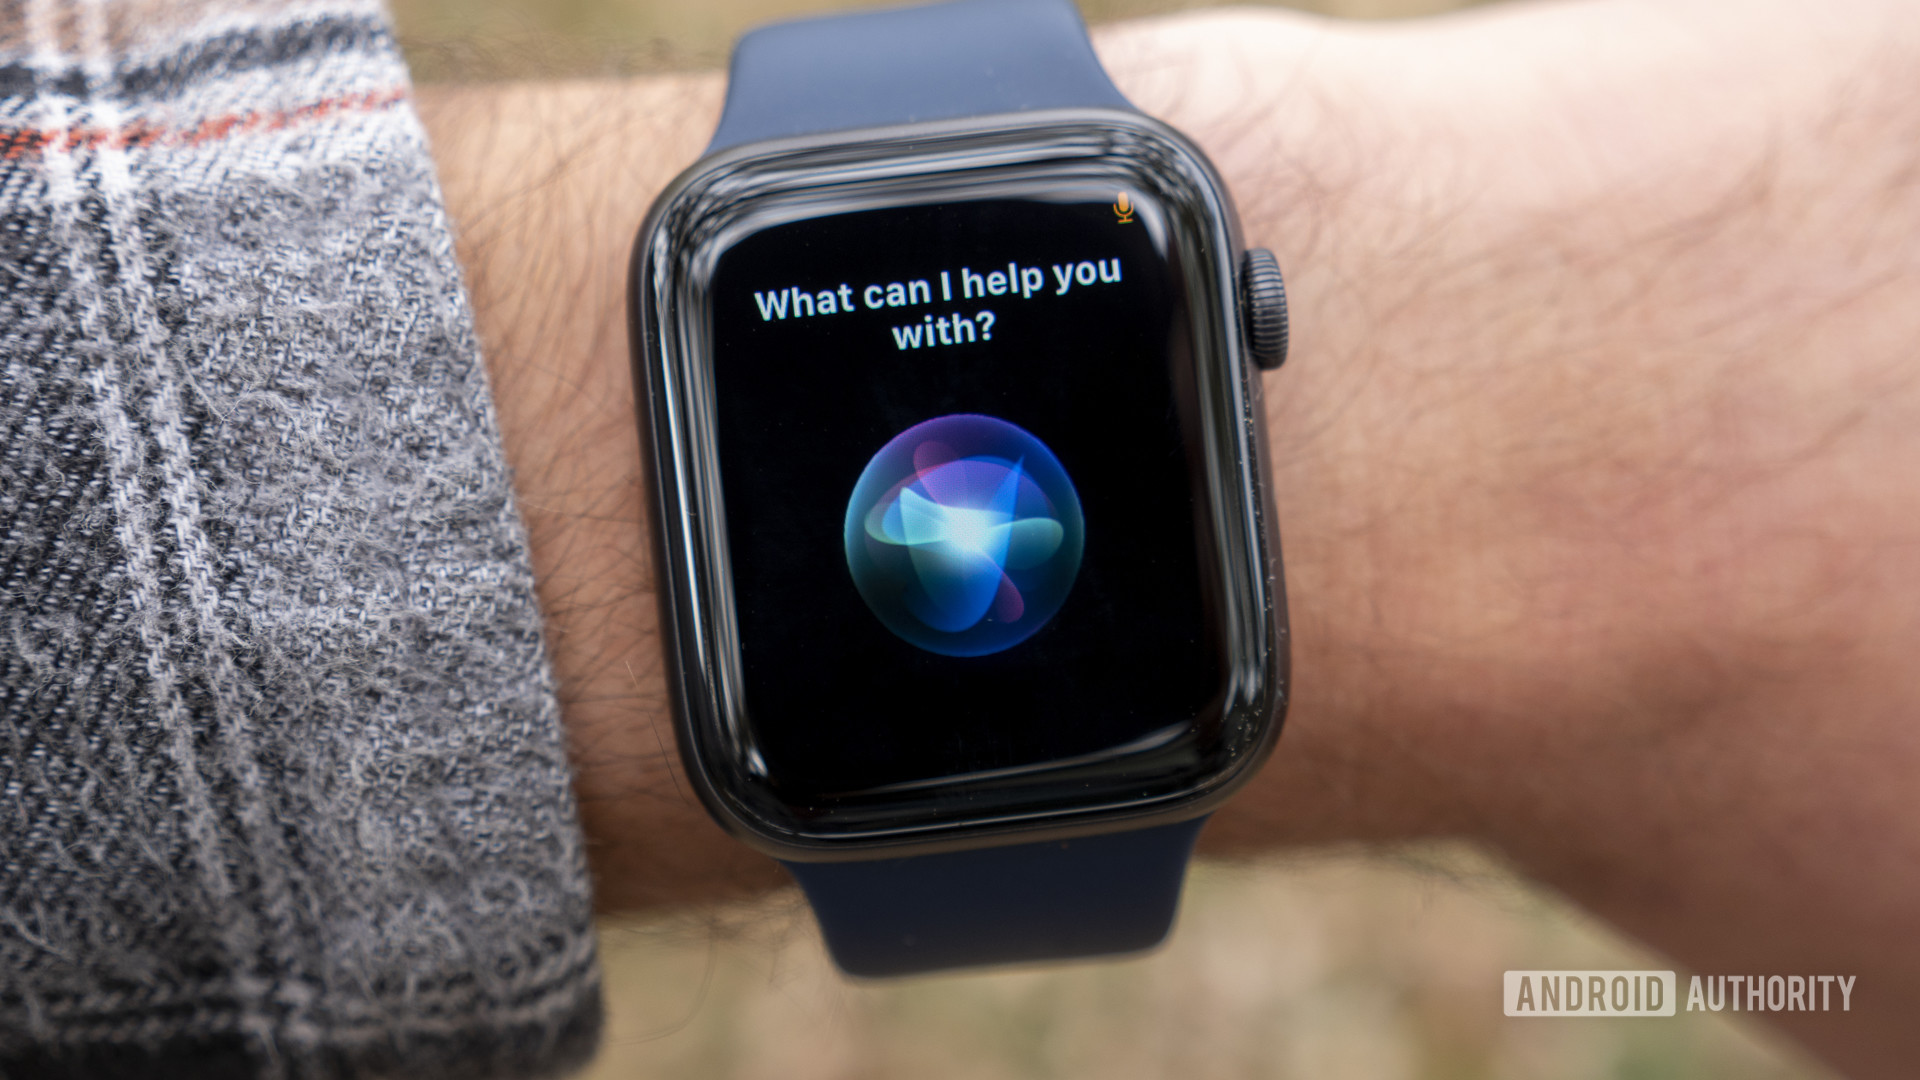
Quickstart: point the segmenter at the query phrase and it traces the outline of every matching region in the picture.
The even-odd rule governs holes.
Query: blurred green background
[[[1828,1075],[1779,1035],[1727,1013],[1682,1014],[1672,1019],[1509,1020],[1501,1013],[1501,975],[1507,969],[1672,968],[1467,844],[1429,844],[1395,849],[1295,853],[1256,864],[1198,864],[1170,944],[1143,960],[854,986],[832,972],[804,904],[792,891],[755,903],[603,922],[609,1036],[589,1080],[1026,1080],[1030,1078],[1298,1078],[1302,1080],[1808,1080]],[[755,23],[835,6],[804,0],[393,0],[404,47],[419,81],[639,74],[724,66],[730,40]],[[1473,0],[1309,0],[1289,6],[1349,18],[1417,17],[1468,6]],[[1203,6],[1190,0],[1082,0],[1090,23]]]
[[[820,0],[391,0],[415,78],[422,81],[550,75],[614,75],[724,67],[731,41],[747,28],[770,20],[882,3],[833,3]],[[1429,15],[1471,6],[1479,0],[1302,0],[1284,6],[1343,17],[1378,18]],[[1092,23],[1217,5],[1196,0],[1081,0],[1081,10]]]

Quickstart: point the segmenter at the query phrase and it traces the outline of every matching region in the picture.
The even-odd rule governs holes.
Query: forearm
[[[1893,5],[1591,5],[1498,9],[1472,19],[1297,45],[1289,85],[1242,107],[1262,120],[1208,146],[1248,205],[1250,240],[1285,252],[1301,335],[1297,359],[1270,383],[1275,472],[1296,627],[1297,699],[1281,752],[1251,797],[1221,816],[1215,839],[1249,847],[1278,838],[1460,831],[1493,841],[1533,872],[1698,971],[1859,973],[1853,1015],[1790,1013],[1781,1018],[1839,1064],[1902,1075],[1917,1047],[1898,1041],[1917,1000],[1920,816],[1902,794],[1916,766],[1917,638],[1920,284],[1917,109],[1903,82],[1919,53],[1908,11]],[[1213,48],[1212,78],[1251,71],[1299,38],[1242,27]],[[1169,79],[1161,104],[1235,97]]]
[[[1287,268],[1298,333],[1293,359],[1267,386],[1294,637],[1297,690],[1275,761],[1207,832],[1216,850],[1439,833],[1477,834],[1640,935],[1704,970],[1862,972],[1861,1008],[1905,1009],[1920,993],[1907,979],[1920,823],[1895,800],[1920,754],[1902,724],[1920,698],[1902,663],[1915,641],[1916,497],[1909,489],[1920,411],[1907,361],[1920,329],[1912,251],[1920,203],[1909,175],[1920,118],[1898,82],[1918,51],[1893,5],[1666,7],[1623,4],[1526,8],[1406,29],[1358,32],[1280,16],[1230,15],[1115,28],[1100,39],[1117,81],[1143,108],[1189,132],[1213,155],[1239,199],[1249,242],[1274,248]],[[778,880],[770,864],[719,833],[678,775],[662,676],[621,296],[628,245],[654,192],[697,154],[719,106],[717,76],[612,85],[456,91],[424,95],[534,547],[604,904],[617,907],[728,895]],[[1874,1047],[1843,1032],[1821,1043],[1838,1060]]]

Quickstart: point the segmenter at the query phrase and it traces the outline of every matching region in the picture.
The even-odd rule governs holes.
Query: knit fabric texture
[[[0,0],[0,1078],[515,1077],[564,1073],[591,1053],[600,1020],[589,885],[528,558],[431,162],[385,13],[372,3],[149,0]]]

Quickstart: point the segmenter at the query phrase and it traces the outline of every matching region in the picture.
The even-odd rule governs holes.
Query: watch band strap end
[[[1171,930],[1188,861],[1205,818],[1143,829],[1068,840],[860,862],[785,864],[808,896],[834,960],[850,976],[885,977],[975,967],[1135,953],[1159,945]]]
[[[782,23],[750,31],[733,51],[725,110],[707,152],[755,141],[820,132],[1071,106],[1132,107],[1111,82],[1093,51],[1072,0],[954,0],[930,5],[849,13]]]

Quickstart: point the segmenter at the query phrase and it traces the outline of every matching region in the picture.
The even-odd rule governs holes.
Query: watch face
[[[668,519],[705,559],[684,564],[679,617],[711,650],[689,658],[710,692],[686,706],[687,731],[714,798],[757,833],[816,841],[937,831],[1191,799],[1262,743],[1278,687],[1265,578],[1245,404],[1219,250],[1228,226],[1178,169],[1108,149],[1053,165],[951,157],[833,189],[775,170],[758,193],[708,213],[662,274],[642,268],[671,303],[670,346],[651,356],[658,392],[684,402],[682,429],[653,432],[674,466]]]

